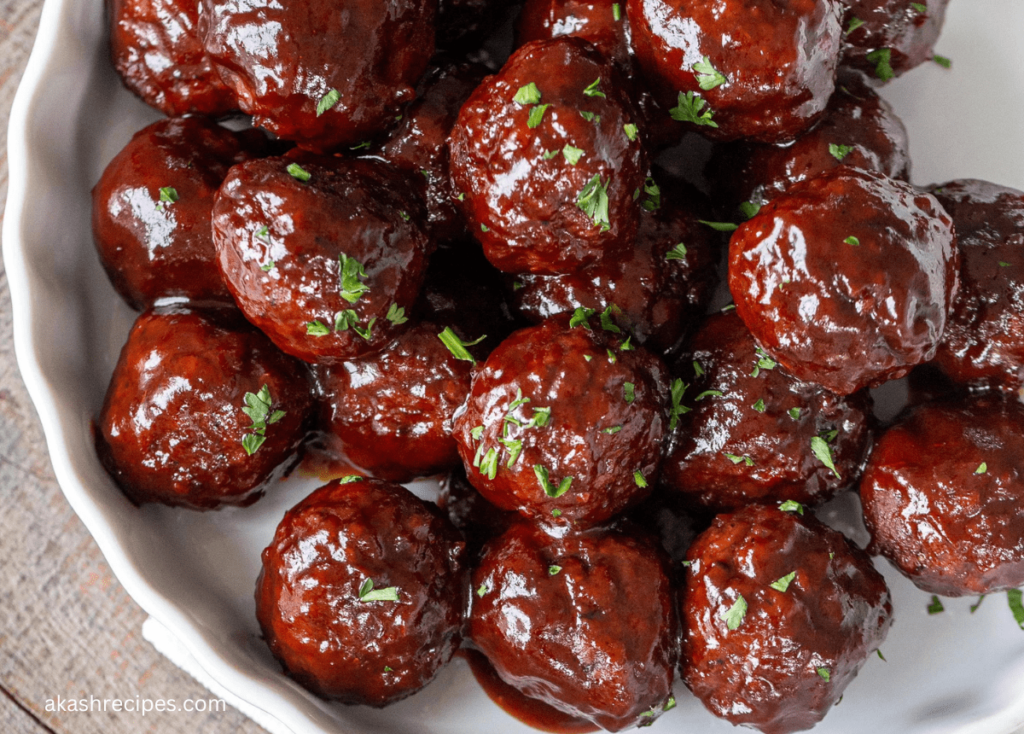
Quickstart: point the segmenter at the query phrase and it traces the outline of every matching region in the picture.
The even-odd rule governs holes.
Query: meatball
[[[513,687],[575,717],[588,720],[613,732],[653,721],[670,702],[677,655],[677,620],[665,562],[651,540],[605,528],[552,536],[535,526],[520,523],[486,545],[479,564],[472,574],[471,608],[466,632],[472,644],[487,656],[500,678]]]
[[[233,92],[222,80],[205,51],[197,30],[199,15],[199,0],[110,0],[107,4],[110,14],[110,49],[112,61],[126,87],[150,105],[170,116],[197,113],[220,116],[236,110],[238,105]]]
[[[414,183],[426,205],[430,229],[437,242],[446,242],[464,237],[468,234],[461,215],[457,210],[449,174],[449,155],[448,138],[461,106],[485,75],[486,69],[474,64],[457,64],[433,68],[422,80],[418,89],[418,99],[406,109],[398,127],[381,149],[380,156],[405,173]]]
[[[135,134],[126,147],[110,162],[92,193],[92,222],[94,237],[100,259],[115,289],[133,309],[141,310],[164,297],[185,297],[193,300],[231,302],[231,297],[217,269],[210,223],[214,197],[230,167],[249,158],[244,139],[235,133],[199,116],[159,120]]]
[[[824,175],[801,183],[775,199],[733,234],[730,245],[729,283],[737,311],[762,347],[799,379],[817,383],[841,396],[906,375],[914,365],[931,360],[942,336],[958,282],[959,257],[952,222],[933,196],[875,173],[844,166]]]
[[[928,0],[924,4],[905,0],[839,0],[845,11],[843,24],[845,40],[841,65],[865,72],[883,83],[933,58],[933,47],[940,34],[949,0]]]
[[[426,321],[405,331],[378,354],[321,368],[317,371],[324,402],[323,426],[350,462],[376,477],[399,483],[448,471],[460,463],[456,444],[451,435],[450,420],[469,393],[472,363],[457,358],[438,337],[443,328]]]
[[[690,570],[681,594],[683,626],[681,672],[684,682],[710,711],[734,724],[756,728],[767,734],[782,734],[811,728],[827,714],[869,656],[883,643],[892,621],[891,595],[882,576],[875,570],[869,557],[838,533],[813,519],[762,505],[752,505],[735,513],[717,516],[711,527],[697,538],[689,552]]]
[[[378,352],[403,330],[421,285],[432,245],[420,224],[423,220],[422,207],[394,170],[380,162],[367,159],[351,160],[298,156],[249,161],[232,169],[216,196],[213,212],[213,236],[220,270],[241,311],[284,351],[308,362],[336,363]]]
[[[321,152],[356,144],[379,133],[415,95],[414,85],[426,69],[434,50],[434,22],[438,0],[307,0],[301,3],[280,3],[273,0],[225,1],[201,0],[199,29],[206,49],[226,83],[233,89],[242,111],[253,116],[253,123],[308,149]]]
[[[771,504],[790,499],[807,504],[819,504],[858,480],[868,446],[870,401],[865,393],[843,398],[812,384],[793,379],[759,348],[739,317],[733,311],[709,317],[695,337],[677,373],[682,376],[672,392],[679,424],[670,437],[662,467],[662,484],[679,493],[691,506],[719,511],[737,509],[754,502]]]
[[[840,78],[842,86],[832,97],[821,122],[790,145],[780,146],[742,142],[720,147],[708,165],[708,176],[725,199],[734,204],[749,201],[760,205],[787,191],[792,185],[846,165],[877,172],[898,180],[909,181],[911,163],[906,129],[889,104],[854,76]]]
[[[663,192],[653,179],[647,179],[640,225],[634,248],[625,259],[602,261],[573,273],[558,275],[519,275],[514,279],[513,290],[514,305],[519,312],[535,323],[556,314],[570,312],[580,306],[601,310],[612,307],[618,310],[617,319],[640,343],[657,352],[671,351],[704,312],[716,286],[719,249],[709,229],[698,222],[703,205],[694,195],[671,188]]]
[[[567,316],[553,318],[541,325],[517,331],[502,343],[475,372],[465,407],[454,419],[454,434],[471,483],[493,504],[543,522],[571,523],[579,528],[603,522],[644,497],[656,479],[666,421],[667,372],[659,360],[613,331],[606,331],[596,317],[587,320],[582,309],[571,321]],[[606,311],[600,322],[619,332]]]
[[[632,53],[629,42],[629,28],[623,8],[624,2],[615,3],[610,0],[526,0],[518,20],[518,40],[521,45],[531,41],[552,39],[562,36],[575,36],[591,42],[608,60],[627,70],[632,64]]]
[[[203,510],[255,502],[276,472],[286,469],[304,437],[313,401],[303,366],[279,352],[263,335],[249,325],[232,309],[198,311],[178,305],[148,310],[137,318],[115,367],[98,421],[97,451],[104,466],[127,496],[136,503],[157,503]]]
[[[840,6],[832,0],[723,0],[713,3],[678,0],[627,0],[626,7],[632,33],[632,47],[653,89],[662,89],[662,103],[676,120],[697,125],[703,134],[722,140],[750,138],[767,143],[790,141],[809,127],[821,116],[835,87],[835,78],[841,47]]]
[[[913,409],[879,439],[861,484],[865,521],[872,535],[871,552],[885,556],[920,589],[948,596],[985,594],[1024,586],[1024,447],[1024,406],[990,398],[927,404]]]
[[[936,354],[936,363],[956,382],[982,386],[996,386],[1011,391],[1024,389],[1024,192],[977,180],[960,180],[934,187],[930,190],[953,219],[957,234],[961,261],[960,288],[942,341]]]
[[[268,646],[290,676],[317,695],[347,703],[382,707],[420,691],[452,657],[459,645],[465,592],[465,545],[458,533],[440,513],[398,485],[350,476],[323,486],[287,512],[262,556],[262,568],[255,590],[257,618]]]
[[[519,49],[497,75],[485,79],[461,109],[450,139],[451,175],[465,217],[491,263],[505,272],[566,273],[604,258],[625,255],[634,240],[640,211],[633,194],[643,186],[647,166],[631,102],[620,88],[616,70],[588,43],[575,37],[529,43]]]

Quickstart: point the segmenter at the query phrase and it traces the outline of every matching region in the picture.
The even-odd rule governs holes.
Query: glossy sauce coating
[[[843,65],[862,71],[875,80],[884,82],[889,74],[880,64],[879,52],[890,51],[884,56],[892,74],[897,76],[933,58],[934,46],[940,34],[949,0],[929,0],[923,3],[915,3],[908,0],[839,0],[846,7],[843,24],[844,36]],[[927,6],[923,13],[915,4]],[[864,22],[855,23],[854,19]]]
[[[323,395],[323,426],[338,443],[340,449],[351,462],[378,478],[401,483],[447,471],[460,462],[456,444],[451,435],[450,420],[470,392],[471,362],[458,360],[437,337],[444,327],[425,321],[406,330],[381,352],[364,358],[318,369],[318,378]]]
[[[677,655],[678,628],[672,593],[662,556],[648,539],[606,529],[567,533],[560,539],[522,522],[487,545],[471,580],[471,606],[466,633],[472,645],[485,654],[502,680],[525,693],[575,717],[587,719],[610,731],[619,731],[656,718],[671,695]]]
[[[959,180],[933,187],[931,191],[953,219],[961,255],[960,288],[942,341],[936,354],[936,362],[955,382],[977,386],[995,386],[1013,392],[1024,388],[1024,192],[977,180]]]
[[[761,351],[739,317],[733,312],[710,316],[689,346],[687,357],[681,359],[677,371],[687,387],[680,404],[693,409],[680,417],[676,431],[671,434],[662,468],[662,484],[681,494],[687,502],[702,509],[721,510],[738,509],[749,503],[775,504],[790,499],[806,504],[819,504],[858,480],[868,447],[870,399],[862,393],[845,399],[813,384],[796,381]],[[836,469],[835,473],[812,451],[812,439],[823,436]]]
[[[879,439],[861,485],[865,522],[872,535],[871,553],[884,555],[918,587],[937,594],[957,596],[995,592],[1024,586],[1024,443],[1024,409],[1019,404],[991,398],[929,404],[914,409]]]
[[[198,301],[217,300],[231,303],[231,297],[215,265],[216,255],[211,235],[211,212],[215,195],[230,167],[249,158],[245,139],[201,116],[159,120],[138,132],[107,167],[92,193],[92,223],[95,242],[102,263],[115,289],[134,309],[141,310],[163,297],[184,297]]]
[[[627,0],[626,7],[632,32],[632,47],[652,87],[667,110],[677,105],[677,94],[693,93],[707,103],[697,114],[711,113],[716,126],[700,125],[699,132],[717,139],[751,138],[768,143],[787,142],[811,126],[824,110],[833,91],[841,44],[840,6],[831,0],[722,0],[712,3],[683,0]],[[693,68],[706,57],[712,68]]]
[[[261,572],[256,587],[257,618],[269,647],[291,677],[317,695],[347,703],[382,707],[420,691],[452,657],[459,644],[465,581],[465,544],[447,519],[399,485],[374,480],[338,481],[321,487],[285,514],[270,545],[263,551]],[[398,600],[376,600],[360,595],[369,578],[375,591],[396,588]]]
[[[471,483],[493,504],[543,522],[587,527],[608,519],[645,496],[656,479],[663,435],[666,429],[667,372],[659,360],[641,348],[622,349],[625,338],[602,329],[597,316],[590,318],[590,328],[568,326],[569,318],[565,315],[513,333],[476,370],[465,409],[455,417],[454,434]]]
[[[233,310],[199,311],[180,306],[148,310],[137,318],[115,368],[98,421],[97,449],[104,466],[128,497],[138,504],[152,502],[195,509],[215,509],[225,505],[247,505],[257,500],[274,472],[294,457],[305,434],[312,407],[312,395],[304,367],[281,353]],[[243,438],[256,433],[253,419],[244,412],[247,393],[259,394],[266,385],[272,402],[265,412],[264,441],[250,456],[243,445]],[[277,411],[285,411],[278,420],[268,422]]]
[[[199,28],[206,49],[224,79],[237,96],[240,109],[254,117],[253,123],[311,150],[324,151],[355,145],[378,134],[400,111],[401,105],[415,98],[414,87],[434,51],[434,21],[438,0],[307,0],[301,3],[280,3],[275,0],[201,0]],[[331,90],[337,91],[337,103],[318,115],[318,105]]]
[[[665,188],[656,199],[642,193],[644,203],[660,201],[659,209],[642,213],[634,250],[623,260],[605,260],[572,273],[551,276],[523,274],[513,277],[513,302],[518,312],[535,323],[558,313],[572,313],[579,305],[602,311],[614,304],[621,312],[616,319],[637,341],[655,352],[664,353],[677,346],[684,334],[692,330],[704,311],[716,285],[719,249],[711,231],[697,219],[709,216],[703,212],[703,202],[675,188]]]
[[[952,222],[934,197],[881,175],[845,166],[799,184],[771,202],[733,234],[730,244],[729,279],[737,311],[758,342],[797,379],[816,383],[841,395],[906,375],[913,366],[933,358],[958,286],[959,259]]]
[[[529,43],[517,50],[497,75],[486,78],[462,108],[450,140],[452,181],[471,232],[482,244],[488,260],[506,272],[565,273],[607,257],[621,256],[628,251],[638,228],[639,205],[632,198],[645,179],[646,160],[639,135],[632,141],[623,126],[637,124],[630,101],[620,88],[617,72],[589,43],[575,37]],[[521,88],[533,83],[541,95],[538,103],[520,103],[513,100]]]
[[[417,99],[404,112],[397,128],[380,150],[381,157],[407,174],[426,205],[429,227],[435,240],[442,243],[464,237],[468,234],[461,215],[457,209],[449,174],[449,155],[448,138],[461,106],[486,74],[486,68],[464,63],[432,68],[419,84]]]
[[[526,0],[518,20],[518,41],[520,45],[536,40],[545,40],[565,36],[579,37],[591,43],[608,59],[624,70],[629,69],[632,62],[632,52],[629,41],[629,27],[623,2],[615,3],[610,0]]]
[[[205,51],[197,29],[199,13],[199,0],[108,0],[107,5],[110,12],[110,51],[113,64],[127,87],[150,105],[170,116],[197,113],[221,116],[236,110],[238,106],[232,91],[222,80]]]
[[[750,726],[768,734],[784,734],[813,727],[836,704],[865,661],[883,643],[892,621],[891,595],[882,576],[875,570],[869,557],[839,534],[810,517],[753,504],[733,514],[719,515],[708,529],[697,538],[687,555],[692,564],[681,597],[683,628],[681,670],[684,682],[711,712],[737,725]],[[725,617],[741,596],[748,606],[733,630]],[[772,587],[792,575],[784,591]]]
[[[830,100],[824,116],[818,124],[789,145],[781,146],[742,142],[718,149],[707,170],[717,189],[734,205],[747,201],[762,204],[787,191],[792,185],[846,165],[877,172],[898,180],[909,181],[911,163],[906,129],[889,104],[853,75],[840,78],[840,85]],[[843,147],[834,152],[832,145]]]
[[[423,219],[421,205],[394,170],[380,162],[367,159],[350,160],[301,156],[251,161],[232,169],[217,195],[213,212],[213,236],[223,277],[242,312],[284,351],[308,362],[333,363],[378,352],[407,327],[397,321],[397,309],[403,309],[407,318],[417,297],[432,246],[420,223]],[[364,268],[365,278],[350,264],[349,286],[343,290],[342,254]],[[290,174],[287,167],[298,164],[310,179],[303,181]]]

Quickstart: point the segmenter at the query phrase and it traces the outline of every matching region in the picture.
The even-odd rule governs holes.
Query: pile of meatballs
[[[491,0],[111,0],[111,60],[129,89],[168,116],[138,132],[111,162],[93,191],[94,244],[113,287],[139,314],[116,365],[97,423],[97,453],[130,500],[203,510],[250,505],[314,447],[355,467],[289,509],[263,554],[255,610],[267,644],[288,675],[323,698],[380,708],[417,692],[462,648],[483,659],[504,686],[575,721],[614,731],[650,724],[673,706],[676,676],[716,716],[772,734],[808,729],[821,720],[884,640],[893,620],[890,592],[870,556],[882,555],[920,588],[937,595],[1017,594],[1024,574],[1024,193],[976,179],[912,187],[906,130],[876,88],[923,63],[950,64],[933,51],[948,0],[526,0],[523,4]],[[814,517],[814,509],[843,491],[858,492],[871,544],[864,550]],[[908,376],[910,405],[892,421],[877,418],[869,389]],[[438,503],[425,502],[400,484],[443,476]],[[719,280],[726,280],[733,303],[710,311]]]

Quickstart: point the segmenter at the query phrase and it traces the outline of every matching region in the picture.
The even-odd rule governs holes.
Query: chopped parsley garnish
[[[558,149],[554,149],[549,151],[544,152],[542,156],[544,160],[550,160],[554,158],[558,155],[560,151]]]
[[[276,264],[274,260],[269,260],[268,262],[261,266],[261,270],[265,272],[269,272],[275,268]]]
[[[622,430],[622,426],[614,426],[612,427],[605,428],[602,432],[607,434],[612,435]]]
[[[368,277],[362,264],[353,258],[340,253],[339,257],[340,287],[341,296],[350,303],[356,303],[364,294],[370,290],[368,286],[360,281]]]
[[[346,475],[337,480],[338,484],[342,485],[347,484],[364,481],[364,477],[360,475],[353,474],[351,475]]]
[[[485,475],[488,479],[493,480],[496,476],[498,464],[498,453],[496,449],[492,447],[486,453],[480,461],[478,467],[481,474]]]
[[[372,329],[376,321],[376,317],[370,319],[365,328],[360,327],[358,321],[358,315],[356,311],[351,309],[340,311],[335,315],[335,322],[334,327],[337,332],[346,331],[349,327],[359,336],[365,340],[370,341],[372,334]]]
[[[513,98],[513,101],[521,105],[527,105],[540,103],[541,97],[541,93],[535,82],[530,82],[519,89]]]
[[[876,653],[879,658],[884,662],[888,662],[882,653],[881,649],[879,648],[880,649],[876,649]]]
[[[742,463],[749,467],[754,466],[754,462],[752,458],[748,456],[739,456],[734,454],[723,452],[723,456],[724,456],[735,465]]]
[[[830,143],[828,147],[829,153],[837,160],[842,162],[849,153],[853,151],[854,147],[840,144]]]
[[[891,65],[892,48],[882,48],[867,54],[866,59],[869,63],[875,64],[875,76],[885,83],[895,77],[895,73]]]
[[[479,425],[471,429],[470,433],[473,440],[480,441],[482,438],[484,430],[485,430],[483,425]]]
[[[766,411],[766,407],[763,399],[759,399],[752,407],[753,410],[760,413],[764,413]]]
[[[614,303],[605,308],[600,315],[600,322],[603,330],[615,333],[621,333],[621,329],[616,325],[612,319],[612,316],[617,313],[621,313],[621,309]]]
[[[528,127],[532,129],[538,127],[542,121],[546,111],[551,105],[549,104],[544,104],[542,105],[537,105],[531,108],[527,123]]]
[[[403,220],[407,222],[410,221],[410,216],[407,212],[403,211],[398,211],[399,215]]]
[[[548,569],[549,575],[553,576],[558,574],[562,569],[562,567],[558,565],[550,565]]]
[[[932,595],[931,600],[926,609],[928,614],[932,615],[944,612],[944,607],[940,599],[936,595]]]
[[[833,443],[837,437],[839,433],[838,429],[834,429],[826,431],[822,431],[819,435],[828,443]]]
[[[778,507],[779,510],[785,512],[790,512],[802,515],[804,514],[804,507],[802,504],[792,500],[788,500],[781,503]]]
[[[922,3],[916,3],[912,2],[910,6],[920,13],[924,14],[928,12],[926,4]]]
[[[677,106],[669,110],[672,119],[681,122],[688,122],[699,125],[717,128],[718,124],[713,121],[713,111],[709,109],[704,109],[707,103],[700,95],[693,92],[688,92],[684,95],[681,91],[678,96]]]
[[[698,361],[694,360],[693,363],[692,362],[695,375],[697,377],[704,376],[705,372],[701,365]]]
[[[691,412],[691,408],[682,405],[681,401],[685,392],[688,387],[681,379],[675,379],[671,386],[671,396],[672,404],[670,418],[669,431],[675,430],[680,416],[685,414]]]
[[[499,441],[509,452],[510,457],[505,467],[511,469],[522,452],[522,441],[517,439],[500,438]]]
[[[392,667],[386,665],[385,667],[384,665],[384,673],[393,672],[393,668],[390,668]]]
[[[613,19],[616,21],[621,21],[621,9],[619,3],[614,3],[612,6]]]
[[[797,571],[793,571],[770,584],[770,587],[780,592],[786,592],[790,584],[794,579]]]
[[[857,17],[853,17],[850,21],[847,28],[846,33],[848,35],[865,24],[865,21]]]
[[[1021,629],[1024,629],[1024,599],[1022,599],[1022,591],[1018,589],[1012,589],[1007,591],[1007,597],[1008,605],[1016,622]]]
[[[830,670],[825,667],[817,667],[816,670],[817,674],[826,682],[830,682]]]
[[[560,510],[556,508],[552,510],[552,516],[556,518],[560,517],[562,514],[561,510]]]
[[[721,391],[715,390],[706,390],[697,395],[694,402],[698,402],[707,397],[720,397],[724,395]]]
[[[635,387],[634,383],[628,382],[624,382],[624,398],[626,403],[630,404],[634,402],[635,398]]]
[[[999,268],[1000,267],[1010,267],[1011,263],[1004,261],[998,261]]]
[[[599,115],[595,115],[595,113],[588,111],[584,111],[580,110],[579,113],[581,117],[585,120],[589,122],[594,122],[599,124],[601,119]]]
[[[534,415],[532,420],[532,424],[537,427],[544,427],[548,425],[551,415],[551,407],[534,408]]]
[[[163,187],[159,189],[159,201],[165,203],[174,203],[179,201],[179,195],[175,188],[171,187]]]
[[[696,74],[697,81],[702,90],[708,91],[717,87],[727,82],[727,78],[714,68],[710,61],[709,57],[705,55],[702,60],[694,64],[692,68]]]
[[[266,439],[266,431],[268,426],[274,424],[286,415],[285,411],[277,410],[271,413],[272,399],[268,385],[264,384],[257,393],[246,392],[244,396],[245,405],[241,409],[243,413],[251,419],[252,425],[248,427],[251,432],[243,436],[242,445],[248,455],[253,455],[262,445]]]
[[[952,64],[952,60],[947,57],[939,55],[935,55],[932,57],[932,61],[937,64],[946,69],[950,69]]]
[[[633,475],[635,483],[639,488],[648,488],[648,483],[646,479],[643,475],[641,471],[636,470]]]
[[[330,328],[317,319],[306,324],[307,331],[307,335],[319,337],[328,335],[330,332]]]
[[[354,146],[351,146],[349,149],[353,151],[357,151],[371,147],[371,141],[364,141]]]
[[[795,420],[799,420],[801,413],[801,408],[796,407],[789,410],[788,413],[791,418]]]
[[[670,261],[677,260],[685,260],[687,253],[687,249],[684,243],[679,243],[666,253],[666,260]]]
[[[340,92],[336,89],[330,89],[319,101],[316,108],[316,116],[319,117],[334,107],[340,100]]]
[[[600,173],[594,175],[579,193],[576,205],[592,220],[595,225],[600,227],[604,230],[610,229],[609,208],[609,201],[607,192],[610,180],[603,182]]]
[[[304,182],[308,182],[312,175],[296,163],[290,163],[286,169],[287,173],[297,180]]]
[[[674,697],[669,697],[663,707],[663,712],[666,712],[676,707],[677,703]]]
[[[403,307],[399,307],[396,303],[392,303],[390,306],[385,318],[390,322],[396,325],[401,325],[409,321],[405,314],[405,310]]]
[[[360,587],[358,594],[359,600],[364,602],[383,601],[398,601],[399,599],[397,587],[390,587],[375,589],[372,578],[367,578]]]
[[[601,79],[599,78],[584,89],[584,95],[592,97],[599,97],[606,98],[605,93],[600,90],[599,87],[601,83]]]
[[[617,363],[617,359],[613,351],[609,348],[608,350],[607,348],[607,354],[609,361],[613,364]]]
[[[748,607],[747,603],[742,595],[738,595],[736,600],[730,608],[724,612],[720,614],[720,618],[724,620],[729,630],[736,630],[741,624],[746,614]]]
[[[562,150],[562,153],[565,159],[570,165],[575,166],[583,155],[585,151],[575,147],[568,143]]]
[[[475,346],[486,339],[486,334],[473,341],[464,343],[450,327],[447,327],[437,336],[442,342],[457,359],[475,364],[477,362],[465,347]]]
[[[625,133],[627,137],[630,141],[636,141],[638,137],[638,129],[636,125],[631,123],[626,123],[623,127]]]
[[[811,438],[811,449],[815,456],[841,480],[841,477],[835,466],[832,455],[831,449],[827,441],[819,435]]]
[[[269,234],[269,226],[264,225],[261,229],[257,231],[256,236],[260,238],[267,239]]]
[[[844,243],[853,246],[860,246],[860,239],[852,235],[844,239]]]
[[[704,220],[697,220],[701,223],[719,232],[732,232],[738,229],[738,225],[733,223],[723,222],[716,222]]]
[[[489,227],[485,224],[481,224],[480,227],[481,232],[482,232],[486,233],[490,231]]]
[[[759,347],[755,347],[755,352],[757,356],[757,362],[750,376],[756,378],[760,375],[760,370],[774,370],[777,364],[768,354],[766,351]]]
[[[642,202],[642,207],[647,211],[652,212],[658,210],[661,206],[661,192],[659,187],[653,178],[649,177],[645,180],[643,188],[644,193],[647,194],[647,198]]]
[[[739,205],[740,212],[747,221],[757,215],[761,208],[761,205],[752,201],[745,201]]]
[[[550,480],[548,470],[541,465],[537,464],[533,468],[539,483],[547,496],[551,498],[558,498],[565,494],[569,489],[573,480],[571,476],[564,477],[556,487]]]
[[[971,614],[975,613],[982,603],[986,595],[982,594],[978,599],[976,603],[970,606],[970,612]]]
[[[986,474],[988,470],[987,462],[982,462],[975,471],[974,474],[979,475]]]

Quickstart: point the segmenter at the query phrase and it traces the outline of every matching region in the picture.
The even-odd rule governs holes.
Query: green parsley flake
[[[396,303],[392,303],[390,306],[385,318],[387,320],[395,325],[401,325],[409,321],[405,314],[405,310],[403,307],[399,307]]]
[[[936,595],[932,595],[931,600],[926,609],[928,614],[932,615],[944,612],[944,607],[940,599]]]
[[[577,307],[574,312],[569,323],[570,328],[581,326],[587,330],[592,330],[588,320],[596,311],[594,309],[583,307]]]
[[[715,390],[706,390],[697,395],[694,402],[698,402],[707,397],[720,397],[724,395],[721,391]]]
[[[617,22],[621,20],[621,9],[619,3],[614,3],[612,6],[613,19]]]
[[[471,342],[463,342],[454,331],[449,327],[447,327],[437,336],[457,359],[475,364],[476,362],[472,355],[468,351],[466,347],[474,346],[482,342],[486,338],[486,334]]]
[[[860,239],[852,235],[844,239],[844,243],[853,246],[860,246]]]
[[[774,370],[777,364],[768,354],[766,351],[759,347],[755,347],[755,352],[758,358],[754,368],[750,376],[756,378],[760,375],[760,370]]]
[[[935,55],[932,57],[932,61],[937,64],[946,69],[950,69],[952,65],[952,60],[947,57],[939,55]]]
[[[261,229],[257,231],[256,236],[260,238],[267,239],[269,234],[269,227],[265,225]]]
[[[891,65],[892,48],[882,48],[867,54],[866,59],[869,63],[875,64],[875,76],[885,83],[895,77],[895,73]]]
[[[876,649],[876,653],[879,658],[884,662],[888,662],[882,653],[882,652],[879,647],[879,649]]]
[[[636,141],[638,137],[638,128],[635,124],[627,123],[622,126],[627,137],[631,141]]]
[[[490,231],[489,227],[485,224],[481,224],[480,227],[481,232],[482,232],[486,233]]]
[[[539,103],[541,99],[541,93],[535,82],[530,82],[519,89],[513,98],[513,101],[521,105],[530,105]]]
[[[580,116],[585,120],[589,122],[594,122],[599,124],[601,119],[599,115],[595,115],[595,113],[588,111],[579,111]]]
[[[371,147],[371,141],[365,141],[353,146],[352,145],[349,149],[353,151],[357,151]]]
[[[795,420],[799,420],[801,413],[801,408],[797,407],[789,410],[788,413],[791,418]]]
[[[789,586],[794,579],[797,571],[793,571],[770,584],[771,588],[783,593],[787,591]]]
[[[663,707],[663,712],[666,712],[676,707],[677,703],[674,697],[669,697]]]
[[[710,61],[709,57],[705,55],[702,60],[694,64],[692,68],[696,74],[697,81],[702,90],[709,91],[727,82],[727,78],[714,68]]]
[[[635,471],[633,476],[636,485],[640,488],[648,488],[648,483],[640,470]]]
[[[816,436],[811,439],[811,449],[815,456],[828,468],[835,474],[836,478],[842,479],[835,466],[832,455],[831,449],[827,441],[820,436]]]
[[[916,3],[912,2],[910,6],[920,13],[924,14],[928,12],[926,4],[922,3]]]
[[[848,35],[865,24],[865,21],[856,17],[852,17],[846,31],[846,35]]]
[[[549,151],[544,152],[542,156],[545,160],[550,160],[554,158],[558,155],[560,151],[558,149],[554,149]]]
[[[698,361],[694,360],[692,364],[693,364],[693,369],[696,377],[704,376],[705,372],[701,365]]]
[[[269,260],[268,262],[261,266],[261,270],[265,272],[269,272],[275,268],[276,264],[274,260]]]
[[[364,477],[360,475],[352,474],[354,475],[346,475],[337,480],[337,483],[342,485],[347,484],[364,481]]]
[[[670,419],[669,430],[673,432],[678,424],[679,417],[687,413],[691,412],[691,408],[682,405],[681,401],[688,386],[684,383],[682,379],[676,379],[672,384],[670,389],[672,404]]]
[[[635,399],[635,387],[634,383],[628,382],[624,382],[624,398],[626,403],[629,404],[633,403]]]
[[[548,469],[538,464],[533,467],[536,476],[546,496],[553,498],[558,498],[565,494],[570,488],[574,477],[568,476],[563,478],[557,487],[550,481]]]
[[[724,452],[723,455],[735,465],[742,463],[749,467],[754,466],[754,462],[752,458],[748,456],[740,456]]]
[[[179,201],[179,195],[175,188],[171,187],[163,187],[159,189],[159,201],[166,203],[174,203]]]
[[[286,169],[287,173],[297,180],[304,182],[308,182],[312,175],[296,163],[290,163]]]
[[[330,333],[330,329],[319,320],[315,320],[312,322],[307,323],[307,335],[319,337],[325,336]]]
[[[548,569],[549,575],[553,576],[558,574],[562,569],[562,567],[558,565],[550,565]]]
[[[716,222],[704,220],[697,220],[702,224],[706,225],[716,231],[723,232],[732,232],[738,229],[738,225],[733,223],[723,222]]]
[[[383,601],[399,601],[398,590],[396,587],[391,587],[375,589],[372,578],[367,578],[360,587],[358,594],[359,600],[364,602]]]
[[[666,253],[666,260],[670,261],[679,260],[686,260],[687,249],[684,243],[679,243]]]
[[[478,468],[480,473],[488,477],[492,481],[496,476],[498,464],[498,453],[496,449],[492,447],[485,454],[479,464]]]
[[[986,595],[982,594],[978,599],[976,603],[970,606],[970,613],[973,615],[982,603]]]
[[[718,128],[718,124],[713,121],[713,111],[704,109],[707,103],[700,95],[693,92],[688,92],[684,95],[681,91],[678,95],[677,106],[669,110],[672,119],[681,122],[688,122],[698,125]]]
[[[982,475],[987,473],[988,469],[987,462],[982,462],[974,472],[975,475]]]
[[[739,205],[740,212],[747,221],[757,215],[761,208],[761,205],[752,201],[745,201]]]
[[[831,143],[828,146],[829,153],[837,160],[841,162],[845,159],[854,148],[853,146],[842,145]]]
[[[613,303],[604,309],[600,315],[600,322],[603,330],[618,334],[621,333],[621,329],[613,322],[612,318],[614,314],[622,313],[617,305]]]
[[[339,257],[340,289],[341,296],[350,303],[356,303],[364,294],[370,290],[368,286],[361,281],[368,277],[362,264],[353,258],[340,253]]]
[[[1015,621],[1021,629],[1024,629],[1024,600],[1022,600],[1022,591],[1018,589],[1012,589],[1007,591],[1007,598],[1008,604]]]
[[[661,207],[661,192],[659,187],[653,178],[648,177],[645,181],[643,190],[647,195],[647,199],[642,203],[642,207],[649,212],[655,211]]]
[[[595,224],[605,230],[610,229],[608,189],[611,179],[603,183],[600,173],[594,175],[579,193],[577,201],[577,205]]]
[[[565,159],[570,165],[575,166],[583,155],[585,151],[575,147],[568,143],[562,150],[562,153]]]
[[[753,410],[760,413],[764,413],[766,411],[766,407],[763,399],[759,399],[752,407]]]
[[[804,507],[802,504],[792,500],[788,500],[781,503],[778,507],[779,510],[785,512],[790,512],[802,515],[804,514]]]
[[[584,95],[591,97],[599,97],[606,98],[605,93],[600,90],[599,87],[602,79],[598,78],[586,88],[584,90]]]
[[[1004,261],[999,261],[998,263],[999,267],[1010,267],[1011,263]]]
[[[266,440],[266,431],[268,426],[277,422],[287,414],[283,410],[277,410],[271,413],[272,399],[268,385],[264,384],[257,393],[246,392],[244,396],[245,405],[241,409],[244,414],[250,418],[252,425],[248,427],[251,432],[243,436],[242,441],[243,447],[250,456],[256,452]]]
[[[319,101],[316,108],[316,116],[319,117],[334,107],[340,100],[340,92],[336,89],[330,89]]]
[[[561,510],[560,510],[556,508],[552,510],[552,516],[556,518],[561,517],[562,513]]]
[[[817,667],[816,670],[817,674],[826,682],[830,682],[830,672],[828,668],[822,667]]]
[[[537,427],[546,427],[550,421],[551,413],[551,407],[534,408],[534,415],[531,421],[532,424]]]
[[[727,610],[720,614],[720,618],[724,620],[729,630],[736,630],[741,624],[746,614],[748,607],[747,603],[742,595],[738,595],[732,606]]]
[[[534,129],[540,125],[544,117],[546,110],[552,105],[548,104],[541,105],[537,105],[531,108],[529,115],[527,124],[529,128]]]
[[[613,435],[618,432],[622,430],[622,426],[614,426],[603,429],[603,433],[610,434],[608,435]]]

